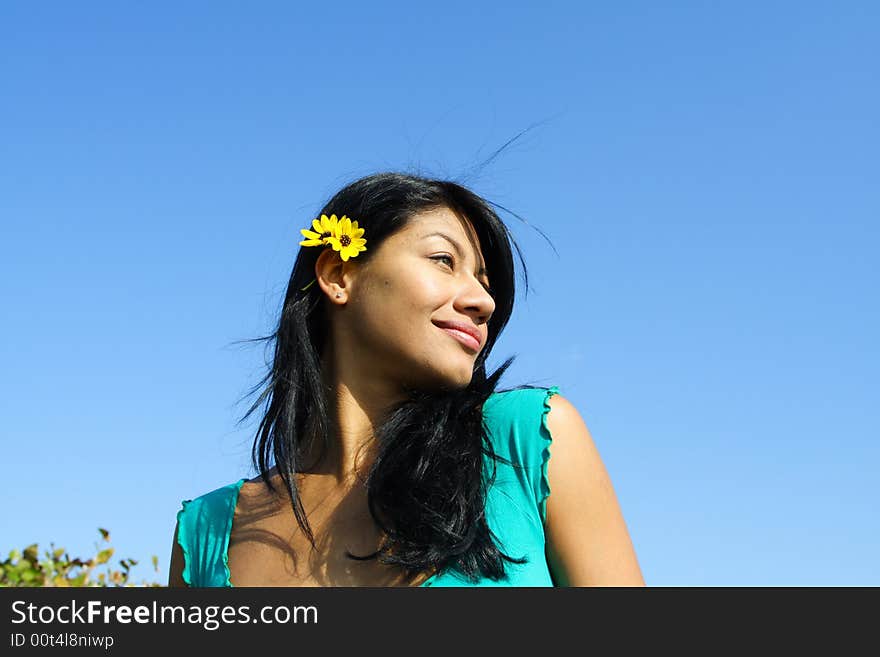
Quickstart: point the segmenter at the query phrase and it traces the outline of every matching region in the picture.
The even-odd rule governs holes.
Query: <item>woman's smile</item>
[[[437,327],[442,331],[446,333],[461,344],[475,353],[479,352],[480,348],[479,342],[472,336],[462,331],[450,328],[442,327]]]

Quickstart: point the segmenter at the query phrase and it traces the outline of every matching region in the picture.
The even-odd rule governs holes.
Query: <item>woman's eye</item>
[[[445,254],[433,256],[429,259],[436,260],[445,260],[449,262],[450,269],[453,269],[454,260],[452,256]],[[484,289],[494,298],[494,290],[489,286],[483,284]]]

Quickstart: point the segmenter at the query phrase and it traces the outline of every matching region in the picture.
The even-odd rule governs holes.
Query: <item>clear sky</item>
[[[875,2],[456,3],[10,2],[0,3],[0,293],[0,393],[4,512],[0,521],[0,553],[35,542],[67,547],[76,557],[91,554],[101,526],[108,528],[119,558],[160,559],[160,575],[138,565],[135,576],[164,581],[179,503],[252,474],[248,455],[257,420],[236,427],[248,404],[238,401],[265,371],[263,350],[231,344],[271,332],[300,239],[299,232],[338,188],[364,174],[391,169],[466,180],[474,190],[524,218],[501,213],[524,251],[531,290],[520,291],[511,323],[490,358],[490,369],[517,354],[501,385],[555,385],[581,411],[610,473],[648,585],[880,585],[878,314],[880,98],[880,10]],[[532,127],[484,169],[475,168],[508,140]]]

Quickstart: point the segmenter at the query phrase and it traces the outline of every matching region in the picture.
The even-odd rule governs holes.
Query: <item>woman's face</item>
[[[495,308],[494,300],[487,290],[490,285],[478,238],[469,223],[464,223],[448,208],[443,207],[416,214],[404,228],[388,237],[377,249],[370,261],[361,266],[353,259],[354,267],[343,268],[344,289],[329,288],[329,299],[335,307],[333,326],[337,373],[372,383],[386,381],[396,387],[402,383],[419,389],[462,388],[470,383],[476,358],[484,347],[488,336],[488,321]],[[446,323],[455,323],[475,334],[475,340],[458,331],[440,327]],[[369,234],[365,234],[366,246],[370,249]],[[335,299],[336,291],[341,291],[343,298]]]

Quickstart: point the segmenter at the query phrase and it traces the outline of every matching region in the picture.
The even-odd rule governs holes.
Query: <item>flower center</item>
[[[342,235],[339,239],[340,242],[343,247],[349,246],[351,243],[351,238],[347,235]]]

